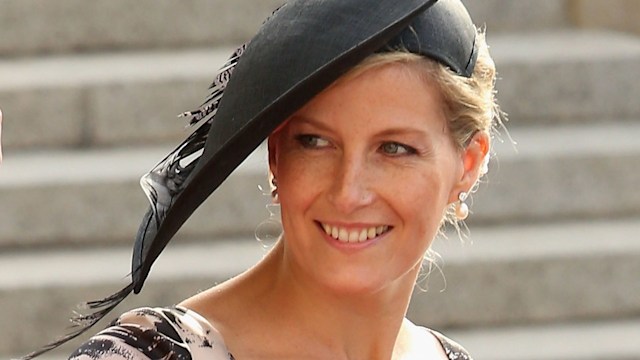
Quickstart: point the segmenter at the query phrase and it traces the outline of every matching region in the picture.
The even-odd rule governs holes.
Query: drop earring
[[[271,195],[274,200],[277,201],[278,194],[277,191],[277,181],[275,177],[272,177],[271,182]]]
[[[458,220],[461,221],[465,220],[468,217],[469,213],[469,209],[465,201],[468,197],[468,193],[464,192],[460,192],[459,196],[458,197],[458,201],[455,206],[455,215]]]

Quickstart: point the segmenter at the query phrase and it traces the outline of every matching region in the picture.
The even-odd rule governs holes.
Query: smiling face
[[[414,281],[423,257],[439,228],[446,206],[456,200],[460,191],[466,191],[465,152],[458,150],[449,133],[439,92],[419,74],[415,64],[393,63],[369,69],[356,76],[340,81],[316,97],[294,115],[269,139],[270,167],[277,182],[284,234],[284,261],[297,275],[341,292],[375,292],[400,281]]]

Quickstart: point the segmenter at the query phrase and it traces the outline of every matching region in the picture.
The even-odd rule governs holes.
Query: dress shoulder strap
[[[442,346],[449,360],[473,360],[469,353],[468,353],[466,349],[456,342],[450,339],[439,332],[433,330],[429,330],[438,340]]]

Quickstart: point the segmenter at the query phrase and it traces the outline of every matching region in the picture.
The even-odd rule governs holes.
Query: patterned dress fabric
[[[207,320],[195,312],[181,307],[161,308],[150,308],[146,307],[130,311],[122,315],[107,328],[93,337],[79,348],[70,356],[69,360],[140,360],[145,359],[160,360],[235,360],[233,356],[227,349],[219,332],[209,324]],[[461,346],[437,332],[432,331],[444,348],[449,360],[472,360],[470,356]]]

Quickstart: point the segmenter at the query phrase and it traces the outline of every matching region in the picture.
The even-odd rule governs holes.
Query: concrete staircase
[[[640,36],[573,26],[575,1],[468,0],[468,6],[478,23],[487,23],[489,42],[500,72],[499,97],[509,116],[510,135],[519,144],[512,146],[506,133],[496,143],[497,157],[490,166],[489,180],[473,198],[469,238],[462,244],[454,233],[437,241],[444,277],[436,270],[421,285],[429,290],[416,292],[409,316],[416,321],[443,330],[467,346],[478,359],[530,360],[571,359],[640,359],[640,172]],[[124,284],[129,270],[130,245],[147,203],[137,180],[187,134],[178,113],[198,107],[217,68],[236,45],[249,38],[280,0],[191,0],[185,1],[59,0],[5,0],[0,3],[0,105],[4,114],[5,161],[0,171],[0,360],[24,353],[62,334],[75,303],[108,295]],[[113,314],[141,305],[165,306],[238,273],[255,263],[269,246],[253,240],[256,226],[268,219],[266,188],[265,151],[261,147],[195,214],[159,260],[142,294],[126,301]],[[78,342],[44,359],[59,359]]]

